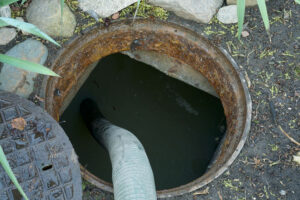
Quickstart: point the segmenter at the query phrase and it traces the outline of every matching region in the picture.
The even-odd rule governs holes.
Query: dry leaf
[[[12,128],[14,128],[21,131],[24,130],[24,129],[27,124],[27,122],[23,119],[25,118],[20,117],[18,118],[16,118],[11,121]]]
[[[201,191],[193,193],[193,195],[204,195],[209,194],[209,187],[207,187],[207,188]]]

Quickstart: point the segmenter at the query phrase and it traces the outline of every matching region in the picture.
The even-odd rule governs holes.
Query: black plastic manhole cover
[[[0,143],[12,169],[26,194],[30,200],[78,200],[82,198],[82,191],[80,170],[77,157],[69,140],[62,129],[54,119],[43,110],[29,101],[9,93],[0,91]],[[22,199],[19,193],[2,167],[0,165],[0,200]],[[24,122],[18,125],[17,121]]]

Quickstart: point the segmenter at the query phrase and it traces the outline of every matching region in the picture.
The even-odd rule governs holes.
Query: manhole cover
[[[6,92],[0,91],[0,143],[6,155],[10,165],[24,191],[30,200],[38,200],[42,199],[49,200],[62,200],[81,199],[82,193],[80,170],[76,155],[68,138],[58,123],[39,107],[29,101],[12,94]],[[23,199],[2,167],[0,167],[0,200]]]

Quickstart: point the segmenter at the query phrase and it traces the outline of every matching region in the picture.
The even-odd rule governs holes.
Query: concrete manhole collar
[[[251,110],[251,101],[245,80],[237,70],[238,68],[234,61],[225,51],[214,46],[208,40],[196,33],[188,29],[169,23],[159,21],[147,20],[136,20],[132,25],[132,21],[119,21],[112,24],[108,27],[103,27],[95,28],[83,35],[79,36],[63,49],[52,65],[52,69],[63,78],[57,78],[51,77],[44,80],[45,93],[40,95],[45,97],[45,109],[57,120],[67,106],[78,89],[78,84],[82,79],[89,65],[108,55],[119,52],[130,51],[150,51],[174,58],[178,61],[195,69],[195,73],[201,73],[209,82],[213,86],[223,105],[227,123],[227,131],[218,155],[208,171],[204,175],[189,183],[175,188],[158,191],[158,198],[176,196],[191,192],[209,183],[223,173],[238,155],[244,144],[250,128]],[[113,192],[112,185],[95,176],[82,167],[82,176],[93,184],[106,191]]]

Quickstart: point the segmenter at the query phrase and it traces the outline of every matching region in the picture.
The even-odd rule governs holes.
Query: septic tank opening
[[[189,183],[204,174],[215,153],[217,147],[225,132],[226,122],[222,105],[218,98],[164,74],[148,65],[134,60],[125,55],[119,54],[113,54],[102,59],[97,65],[64,112],[61,117],[62,126],[69,137],[79,157],[80,163],[96,176],[108,182],[112,182],[111,177],[111,164],[106,151],[96,142],[87,128],[80,114],[80,103],[87,98],[94,99],[104,116],[114,124],[131,131],[143,144],[150,162],[154,175],[156,188],[159,190],[172,188]]]
[[[237,66],[231,58],[226,52],[217,48],[211,44],[203,37],[187,29],[173,24],[150,20],[137,20],[132,25],[131,21],[121,21],[114,23],[108,27],[102,27],[92,30],[72,41],[61,53],[52,65],[53,70],[62,76],[61,79],[52,77],[45,80],[46,93],[40,95],[45,97],[45,108],[53,117],[59,120],[59,117],[67,107],[79,89],[79,87],[85,79],[91,64],[104,57],[118,52],[129,51],[133,52],[142,51],[148,51],[157,53],[174,59],[180,64],[192,67],[196,72],[203,75],[213,87],[221,101],[225,112],[227,127],[226,133],[216,157],[210,167],[202,176],[183,185],[175,188],[158,191],[158,198],[176,196],[196,190],[210,182],[224,172],[237,156],[245,142],[250,127],[251,107],[250,97],[243,78],[237,71]],[[104,190],[112,192],[112,188],[110,184],[100,179],[82,167],[82,174],[89,181]],[[171,72],[175,70],[169,68]]]

